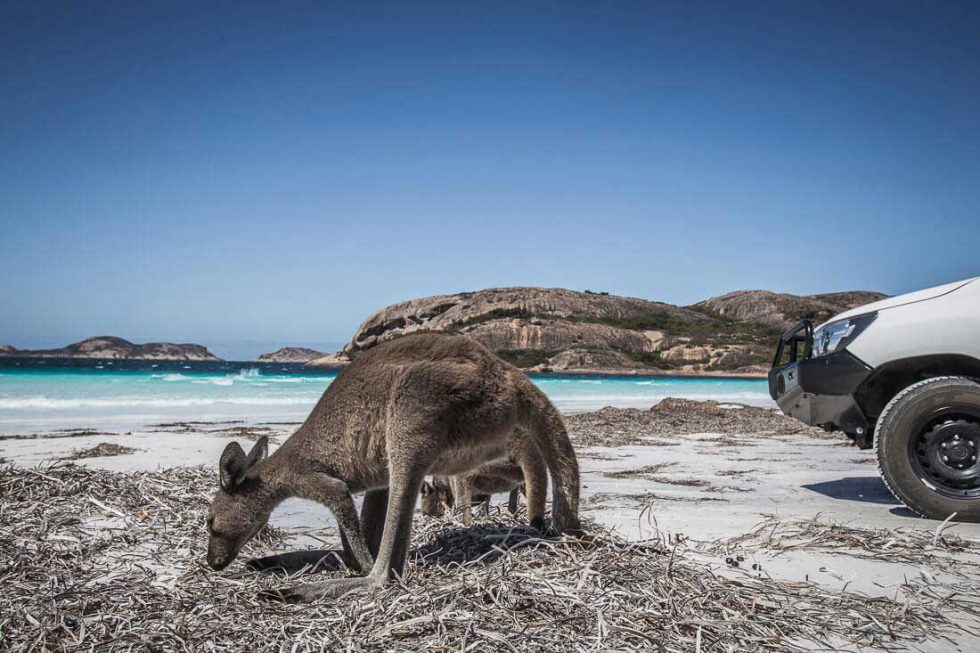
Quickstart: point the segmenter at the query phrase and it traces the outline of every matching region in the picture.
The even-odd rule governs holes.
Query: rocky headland
[[[7,345],[0,347],[0,356],[12,357],[59,358],[150,360],[215,361],[223,360],[209,352],[206,347],[196,344],[152,343],[136,344],[122,338],[109,336],[101,336],[85,339],[62,348],[37,350],[17,349]]]
[[[746,290],[729,293],[697,303],[692,308],[721,317],[725,317],[735,320],[763,324],[782,330],[798,319],[805,317],[813,319],[819,323],[828,319],[842,311],[886,298],[882,293],[867,291],[857,291],[801,296],[761,290]]]
[[[859,291],[807,296],[780,294],[767,291],[739,291],[686,307],[605,293],[552,288],[515,287],[491,289],[415,299],[385,307],[368,318],[340,353],[309,362],[313,366],[338,366],[379,343],[419,332],[463,333],[478,340],[501,356],[525,370],[539,372],[634,374],[692,374],[757,375],[766,371],[777,336],[785,327],[803,316],[822,320],[840,311],[884,297],[881,293]]]

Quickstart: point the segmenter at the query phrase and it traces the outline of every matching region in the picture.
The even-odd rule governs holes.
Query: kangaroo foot
[[[320,599],[338,598],[347,594],[366,591],[374,587],[380,587],[381,583],[370,577],[352,577],[350,578],[333,579],[304,585],[264,591],[259,594],[264,598],[289,603],[298,603],[311,602]]]
[[[556,530],[560,533],[574,537],[584,536],[585,532],[581,527],[581,523],[577,517],[559,514],[553,516],[552,528]]]
[[[565,537],[577,540],[587,539],[590,537],[587,531],[577,525],[576,527],[557,528],[553,528],[556,534],[565,536]]]

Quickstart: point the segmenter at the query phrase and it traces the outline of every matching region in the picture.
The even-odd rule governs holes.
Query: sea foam
[[[312,396],[262,397],[165,398],[141,397],[120,397],[109,399],[86,398],[72,399],[51,398],[42,396],[15,398],[0,398],[0,410],[37,409],[59,410],[85,408],[194,407],[215,406],[219,405],[268,406],[313,405],[318,397]]]

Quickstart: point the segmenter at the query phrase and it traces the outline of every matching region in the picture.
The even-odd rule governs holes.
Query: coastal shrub
[[[666,331],[671,334],[679,335],[692,329],[694,325],[690,321],[667,312],[649,312],[636,315],[623,317],[600,317],[597,322],[624,329],[641,331],[650,330]]]
[[[771,362],[769,353],[752,353],[751,355],[739,362],[728,364],[714,364],[710,365],[705,368],[707,372],[725,371],[729,371],[744,367],[755,365],[761,365],[768,366]]]
[[[529,311],[519,308],[496,308],[484,313],[467,318],[458,322],[453,325],[453,330],[458,331],[470,326],[498,319],[530,319],[544,317]]]
[[[740,321],[726,317],[716,316],[698,307],[687,307],[687,309],[704,315],[706,319],[692,319],[667,311],[652,311],[636,315],[617,317],[612,316],[598,317],[583,315],[574,316],[542,314],[516,307],[494,309],[458,322],[450,330],[454,332],[463,332],[469,327],[498,319],[549,320],[558,320],[571,323],[601,324],[634,331],[662,331],[671,336],[685,338],[688,345],[761,344],[768,348],[774,346],[780,334],[780,329],[762,324]],[[591,294],[602,295],[607,293],[587,291]]]
[[[547,363],[551,358],[561,352],[557,350],[541,350],[522,349],[518,350],[499,350],[495,352],[500,357],[514,365],[521,368],[527,368]]]
[[[669,335],[687,338],[689,344],[695,345],[728,343],[733,344],[774,344],[780,333],[778,329],[762,324],[743,322],[729,318],[715,316],[689,307],[689,310],[697,310],[710,319],[704,320],[692,320],[667,312],[652,312],[626,317],[611,317],[601,318],[595,321],[605,324],[631,330],[644,331],[650,330],[663,331]]]
[[[635,351],[622,351],[622,353],[632,360],[647,366],[654,367],[665,370],[670,369],[675,369],[681,365],[677,362],[663,358],[659,352]]]

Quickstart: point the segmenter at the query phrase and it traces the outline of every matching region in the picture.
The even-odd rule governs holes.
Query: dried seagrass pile
[[[509,518],[487,517],[468,530],[446,522],[416,517],[415,553],[402,584],[366,594],[307,605],[285,605],[260,598],[259,590],[329,577],[326,573],[288,579],[259,574],[238,563],[220,574],[203,567],[205,541],[204,516],[215,483],[212,472],[202,468],[182,468],[149,473],[111,473],[65,464],[32,470],[3,467],[0,476],[0,649],[189,650],[434,650],[569,651],[602,649],[684,651],[773,650],[797,647],[892,646],[938,635],[955,627],[937,601],[918,602],[912,595],[894,600],[828,591],[815,585],[716,575],[681,550],[667,550],[658,543],[636,544],[596,527],[593,542],[542,538]],[[284,550],[284,533],[269,529],[242,553],[242,558]]]
[[[650,409],[620,408],[606,407],[597,411],[565,416],[564,421],[573,442],[580,446],[611,446],[634,445],[662,446],[676,442],[678,436],[687,434],[716,433],[726,434],[722,442],[728,444],[749,444],[763,433],[772,436],[804,436],[814,438],[832,438],[821,429],[807,426],[797,420],[770,409],[740,404],[693,400],[668,397]]]
[[[862,528],[821,518],[807,519],[780,519],[768,516],[749,532],[734,538],[708,543],[702,548],[707,551],[730,553],[743,549],[778,552],[802,549],[863,558],[917,565],[927,565],[933,569],[950,570],[967,565],[975,569],[980,565],[980,541],[967,539],[950,532],[955,523],[943,522],[934,532],[908,528],[889,529]]]
[[[65,458],[73,460],[88,458],[126,455],[135,452],[137,449],[113,443],[104,442],[88,449],[78,450]]]

